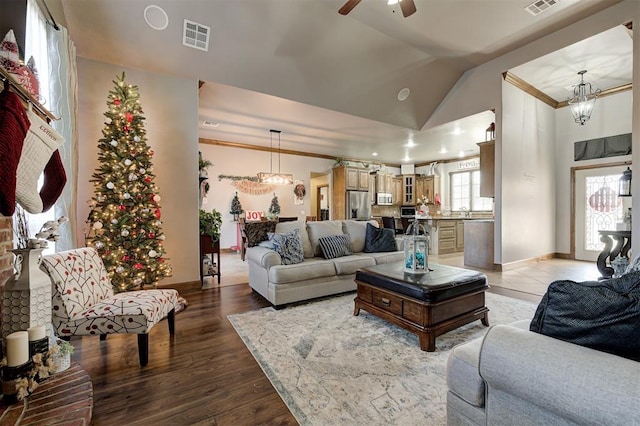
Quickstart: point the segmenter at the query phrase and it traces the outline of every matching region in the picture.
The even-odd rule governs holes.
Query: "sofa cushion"
[[[262,241],[268,240],[268,233],[275,233],[276,221],[262,221],[260,222],[246,222],[244,231],[246,235],[247,239],[247,243],[248,247],[252,247],[258,245]]]
[[[353,251],[356,253],[364,251],[367,226],[368,223],[375,227],[378,227],[378,223],[374,220],[368,221],[344,220],[342,223],[342,232],[346,234],[350,237],[352,243]]]
[[[332,259],[353,254],[353,250],[349,236],[345,234],[320,237],[319,242],[323,256],[327,259]]]
[[[469,342],[455,346],[447,358],[446,367],[446,374],[447,386],[449,390],[468,403],[477,407],[483,407],[485,403],[485,384],[479,373],[479,359],[483,336]]]
[[[334,277],[336,274],[335,266],[332,260],[317,258],[307,259],[302,263],[291,265],[277,265],[270,268],[268,272],[269,276],[269,282],[275,284],[283,284],[302,281],[309,281],[317,278]]]
[[[342,234],[342,221],[316,221],[314,222],[308,222],[306,225],[314,256],[320,257],[323,256],[322,250],[319,243],[320,238],[329,236]]]
[[[379,228],[374,226],[370,223],[366,223],[366,233],[364,247],[364,253],[387,252],[397,251],[397,249],[394,230],[385,228]]]
[[[298,229],[295,229],[288,233],[281,234],[277,233],[269,233],[269,238],[273,244],[274,250],[282,257],[282,264],[287,265],[300,263],[304,261],[303,250]]]
[[[357,255],[349,255],[333,259],[331,260],[334,262],[337,275],[344,275],[355,274],[358,269],[374,266],[376,265],[374,258]]]
[[[376,264],[382,264],[398,262],[404,262],[404,252],[400,251],[396,251],[394,252],[364,253],[358,253],[359,256],[365,257],[369,257],[374,259]]]
[[[617,278],[600,281],[575,282],[568,280],[555,281],[550,284],[537,309],[529,330],[562,340],[631,359],[640,361],[640,272],[633,272]]]
[[[313,249],[312,248],[307,231],[305,223],[301,221],[291,221],[289,222],[279,222],[276,224],[275,231],[277,233],[286,233],[290,232],[294,229],[298,229],[300,238],[302,245],[305,258],[310,258],[314,257]]]

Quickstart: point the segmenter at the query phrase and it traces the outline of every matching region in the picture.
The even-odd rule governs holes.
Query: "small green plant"
[[[211,161],[201,158],[199,160],[199,169],[202,170],[206,169],[209,167],[213,166],[213,164]]]
[[[58,340],[56,344],[57,344],[58,348],[58,352],[59,356],[65,356],[73,354],[75,348],[74,347],[70,342],[63,340]]]
[[[201,235],[209,235],[213,242],[219,240],[220,236],[220,230],[222,223],[222,217],[221,213],[214,209],[210,212],[205,212],[207,211],[201,209],[199,212],[199,229]]]

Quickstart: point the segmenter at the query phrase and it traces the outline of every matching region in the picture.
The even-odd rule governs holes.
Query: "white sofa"
[[[304,262],[296,264],[283,265],[279,254],[269,248],[258,246],[248,248],[246,255],[249,267],[249,283],[252,289],[260,294],[277,308],[290,303],[356,290],[355,273],[358,269],[385,263],[403,261],[402,238],[395,238],[399,251],[374,253],[364,253],[367,222],[378,227],[376,220],[368,221],[343,220],[341,221],[323,221],[303,223],[298,221],[278,223],[276,227],[276,233],[286,233],[298,228],[304,252]],[[332,259],[324,259],[319,243],[319,238],[338,234],[347,234],[351,240],[354,254]]]

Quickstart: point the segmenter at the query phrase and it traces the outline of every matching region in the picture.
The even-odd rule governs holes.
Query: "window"
[[[493,199],[485,197],[480,197],[480,173],[478,169],[471,171],[455,172],[450,174],[450,203],[452,211],[492,211],[493,205]]]

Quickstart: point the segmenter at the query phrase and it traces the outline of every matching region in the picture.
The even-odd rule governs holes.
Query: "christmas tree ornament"
[[[0,94],[0,127],[2,131],[0,135],[0,184],[0,213],[5,216],[12,216],[15,211],[16,195],[16,174],[24,141],[30,126],[30,122],[26,112],[18,96],[14,93],[4,89]]]
[[[124,199],[130,199],[131,197],[132,196],[128,193],[124,193],[123,196]]]
[[[128,177],[129,181],[134,181],[138,179],[138,176],[136,174],[132,173],[130,173]]]
[[[158,219],[160,219],[161,215],[161,212],[159,208],[157,208],[156,210],[155,208],[154,216]]]
[[[134,136],[134,140],[135,142],[139,142],[140,141],[140,137],[138,136]]]
[[[115,147],[118,145],[116,140],[111,140],[110,144]]]
[[[118,273],[120,273],[124,272],[125,268],[121,266],[119,266],[114,270]]]
[[[278,198],[274,192],[273,194],[273,198],[271,202],[271,204],[268,211],[271,215],[276,215],[280,214],[281,209],[278,200]]]
[[[157,203],[161,201],[161,197],[157,194],[152,196],[153,201]]]
[[[146,173],[146,170],[144,168],[140,168],[139,171],[140,174],[142,175]]]
[[[93,223],[93,227],[94,229],[98,229],[98,230],[103,228],[103,223],[98,221],[98,222]]]
[[[157,256],[157,252],[154,250],[150,250],[148,254],[151,258],[152,256],[152,258]]]
[[[113,123],[112,122],[111,118],[107,118],[105,121],[106,122],[104,123],[108,125]]]
[[[129,231],[125,229],[121,231],[121,236],[126,237],[129,235]]]
[[[112,225],[113,224],[117,224],[118,222],[118,220],[114,218],[114,219],[111,220]]]
[[[116,99],[113,101],[114,105],[119,106],[120,104],[120,100]]]
[[[108,182],[106,185],[107,188],[110,189],[114,189],[115,185],[114,186],[113,182]]]
[[[133,162],[129,159],[126,159],[124,162],[124,163],[126,166],[130,166],[132,163]]]
[[[122,211],[126,210],[126,206],[122,205],[119,205],[118,208],[121,212]]]
[[[105,246],[104,245],[101,241],[97,241],[94,243],[94,247],[97,249],[100,249]]]

